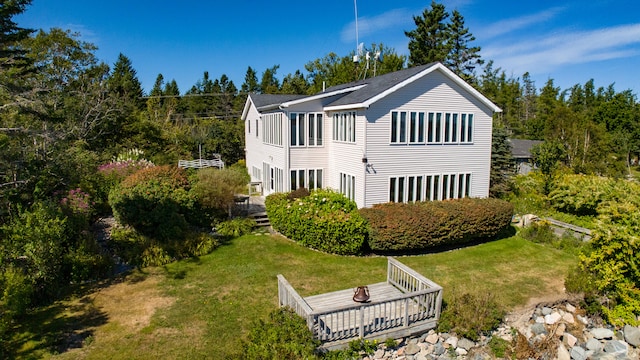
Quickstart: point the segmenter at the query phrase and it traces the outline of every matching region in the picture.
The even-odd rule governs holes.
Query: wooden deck
[[[370,298],[365,304],[352,301],[355,289],[348,289],[301,298],[282,275],[278,275],[280,306],[289,306],[306,320],[315,337],[322,341],[323,347],[329,349],[338,348],[356,338],[376,339],[395,338],[420,333],[435,327],[439,318],[442,299],[442,288],[428,279],[392,258],[388,258],[388,277],[386,282],[368,285]]]

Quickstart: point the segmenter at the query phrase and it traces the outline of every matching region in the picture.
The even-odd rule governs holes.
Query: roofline
[[[441,63],[439,62],[412,76],[390,88],[378,94],[363,102],[359,103],[325,107],[325,111],[338,111],[342,110],[368,108],[374,103],[430,73],[436,70],[440,70],[449,78],[464,89],[469,92],[496,113],[503,111],[491,101],[453,72]]]
[[[356,85],[341,89],[328,92],[323,92],[318,94],[289,101],[280,104],[280,109],[286,108],[295,105],[314,100],[321,99],[327,97],[338,95],[345,93],[356,91],[366,86],[366,84],[362,84],[360,85]]]
[[[248,94],[243,110],[241,117],[241,120],[246,120],[246,117],[248,113],[250,107],[250,103],[253,103],[251,99],[251,94]]]

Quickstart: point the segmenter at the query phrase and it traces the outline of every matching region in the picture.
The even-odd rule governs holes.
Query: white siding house
[[[246,163],[253,182],[262,182],[265,195],[275,192],[288,191],[301,187],[311,188],[328,187],[337,190],[354,199],[360,208],[391,201],[406,202],[466,197],[487,197],[489,192],[492,124],[492,114],[502,110],[440,63],[433,63],[329,88],[321,93],[309,96],[250,94],[241,117],[245,123]]]

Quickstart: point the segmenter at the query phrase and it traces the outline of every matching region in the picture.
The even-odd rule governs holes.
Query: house
[[[512,157],[514,158],[516,165],[516,174],[521,174],[525,175],[529,173],[535,167],[533,162],[533,158],[531,153],[531,149],[535,146],[540,144],[544,141],[535,140],[509,139],[511,145],[512,151]]]
[[[491,155],[492,115],[500,109],[441,63],[432,63],[345,84],[331,87],[320,93],[308,96],[252,94],[248,96],[242,115],[245,126],[246,163],[253,182],[262,182],[264,195],[288,191],[303,187],[310,189],[329,187],[339,191],[355,201],[359,207],[369,207],[375,204],[389,202],[407,202],[466,197],[488,197]]]

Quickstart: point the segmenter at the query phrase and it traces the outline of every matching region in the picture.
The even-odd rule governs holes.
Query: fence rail
[[[207,168],[211,167],[224,168],[224,162],[220,159],[209,159],[211,160],[203,159],[198,159],[194,160],[179,160],[178,167],[183,168],[194,168],[198,169]]]

